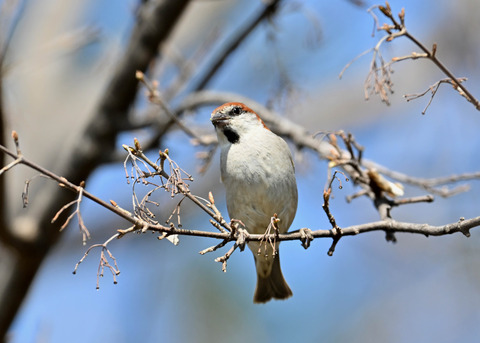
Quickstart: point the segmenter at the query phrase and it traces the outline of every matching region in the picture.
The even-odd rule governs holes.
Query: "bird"
[[[229,102],[218,107],[212,112],[211,121],[215,128],[221,153],[220,158],[221,179],[225,187],[227,208],[230,219],[240,220],[249,234],[264,234],[274,218],[279,218],[277,225],[279,233],[287,232],[294,219],[297,210],[298,198],[294,164],[288,144],[282,138],[271,131],[254,111],[243,103],[235,102]],[[282,273],[280,265],[280,259],[278,251],[279,242],[274,243],[255,241],[248,241],[247,245],[253,253],[256,267],[257,281],[253,301],[255,303],[265,303],[272,299],[287,299],[293,294]]]

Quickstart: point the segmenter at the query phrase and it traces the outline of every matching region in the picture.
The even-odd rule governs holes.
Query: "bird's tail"
[[[272,299],[286,299],[292,296],[293,294],[284,277],[281,270],[279,254],[277,253],[273,260],[271,272],[268,276],[264,277],[259,273],[257,267],[257,283],[253,301],[256,303],[264,303]]]

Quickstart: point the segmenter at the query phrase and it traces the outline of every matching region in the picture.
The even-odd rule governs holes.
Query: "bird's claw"
[[[311,230],[307,228],[303,228],[299,230],[301,237],[300,239],[302,243],[300,244],[306,249],[308,249],[310,245],[311,241],[313,241],[314,238]]]

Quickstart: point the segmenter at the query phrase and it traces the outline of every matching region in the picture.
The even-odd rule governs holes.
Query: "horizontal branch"
[[[84,182],[76,185],[61,177],[26,159],[19,148],[18,136],[14,131],[12,136],[16,145],[16,153],[12,152],[0,144],[0,151],[13,158],[14,162],[0,169],[3,174],[21,163],[55,181],[62,187],[78,194],[78,199],[64,206],[59,212],[76,203],[78,208],[67,220],[63,227],[67,225],[72,216],[77,213],[80,229],[84,237],[84,244],[89,233],[81,218],[79,206],[82,197],[86,197],[132,224],[128,229],[119,230],[104,243],[91,245],[75,267],[74,273],[93,248],[100,248],[100,260],[97,272],[97,289],[99,285],[99,280],[106,270],[112,272],[114,283],[120,271],[115,258],[107,246],[112,241],[130,233],[151,231],[159,234],[158,239],[166,238],[177,244],[179,235],[211,238],[221,241],[215,245],[203,250],[199,254],[211,253],[231,242],[235,242],[224,255],[214,260],[222,263],[222,270],[226,271],[227,261],[237,248],[243,250],[247,241],[257,241],[261,244],[272,244],[282,241],[298,240],[306,250],[315,238],[329,238],[333,240],[328,252],[330,257],[341,238],[374,231],[385,231],[387,241],[396,241],[394,233],[401,232],[431,236],[438,236],[460,232],[469,238],[471,228],[480,226],[480,217],[464,220],[440,226],[394,221],[390,215],[390,208],[404,204],[428,201],[432,201],[434,197],[426,196],[407,199],[390,200],[383,195],[389,184],[379,175],[363,185],[366,191],[368,185],[374,194],[373,199],[382,220],[375,222],[341,228],[337,223],[328,207],[333,182],[338,179],[336,172],[332,175],[328,188],[324,193],[324,203],[323,208],[329,218],[332,228],[315,230],[304,228],[280,235],[275,229],[272,234],[269,226],[264,234],[249,234],[244,228],[242,223],[232,218],[229,225],[216,207],[212,193],[206,200],[192,194],[185,180],[192,180],[168,155],[168,150],[158,152],[160,156],[156,163],[151,161],[143,152],[139,142],[135,138],[133,147],[123,145],[128,154],[124,164],[130,159],[134,170],[129,174],[126,169],[127,181],[133,179],[133,185],[140,183],[146,185],[151,184],[146,179],[160,177],[161,185],[154,188],[141,202],[137,202],[131,212],[118,206],[114,201],[105,202],[84,189]],[[178,215],[180,204],[186,197],[212,217],[211,224],[221,232],[192,229],[184,229],[167,220],[167,226],[156,222],[146,206],[149,197],[154,191],[162,187],[173,195],[180,194],[184,197],[177,206]],[[365,172],[360,169],[362,147],[355,142],[353,136],[338,133],[348,148],[346,154],[352,155],[352,161],[345,165],[365,178]],[[331,149],[335,148],[338,154],[342,155],[339,149],[335,138],[331,138],[331,144],[311,138],[318,144],[328,144]],[[169,163],[171,175],[167,174],[164,168],[165,161]],[[377,174],[371,170],[367,175]],[[274,122],[275,117],[271,117],[269,121]],[[359,152],[354,153],[354,146]],[[58,214],[53,220],[57,220]]]
[[[111,204],[100,199],[87,191],[80,186],[74,185],[64,178],[53,173],[22,157],[17,157],[17,155],[0,144],[0,151],[19,161],[19,164],[23,164],[45,175],[58,183],[62,187],[77,193],[82,193],[84,197],[88,198],[98,204],[128,221],[143,231],[147,230],[162,233],[190,236],[197,236],[232,241],[236,240],[234,232],[216,232],[197,230],[191,230],[149,223],[136,217],[130,212],[122,208],[115,204]],[[480,226],[480,217],[470,219],[466,220],[462,219],[457,222],[440,226],[394,221],[396,220],[387,220],[341,228],[340,233],[330,229],[311,231],[312,238],[333,238],[339,235],[344,236],[350,236],[373,231],[388,231],[421,234],[427,236],[438,236],[460,232],[469,237],[469,229]],[[279,241],[299,240],[303,238],[304,234],[300,231],[277,235],[273,234],[269,235],[251,234],[247,236],[246,241],[259,241],[270,238]],[[216,217],[213,211],[211,216]]]
[[[15,164],[9,164],[9,168],[4,170],[6,171],[16,165],[21,164],[25,165],[47,177],[55,181],[62,187],[78,194],[80,194],[135,225],[135,227],[144,231],[153,228],[150,223],[137,217],[131,212],[120,207],[113,201],[109,203],[97,197],[83,188],[72,183],[63,177],[59,176],[52,172],[27,159],[20,153],[16,153],[12,152],[2,145],[0,145],[0,151],[15,159]],[[230,225],[223,220],[223,218],[219,218],[217,213],[206,206],[187,190],[180,185],[182,193],[226,229],[231,231]],[[191,235],[215,238],[225,238],[210,232],[203,232],[193,233],[188,230],[178,229],[156,224],[154,230],[172,234]],[[159,170],[164,178],[169,179],[169,177],[163,170]],[[146,159],[142,152],[138,151],[142,158]],[[174,232],[171,230],[178,230],[178,232]],[[16,142],[18,145],[18,136]],[[131,150],[135,149],[130,147]]]
[[[330,229],[323,229],[310,231],[312,238],[332,238],[348,236],[353,236],[364,233],[376,231],[387,231],[405,233],[418,234],[426,236],[441,236],[460,232],[470,238],[470,229],[480,226],[480,217],[474,217],[476,218],[466,219],[461,218],[458,222],[451,223],[439,226],[424,224],[387,220],[368,223],[341,228],[340,232]],[[167,232],[170,234],[175,234],[189,236],[198,236],[210,238],[220,239],[228,241],[235,241],[236,237],[230,233],[214,232],[173,228],[167,228],[163,226],[153,225],[149,225],[148,230],[156,232]],[[303,228],[304,229],[282,234],[248,234],[245,241],[264,241],[268,239],[279,241],[285,241],[300,240],[305,236],[300,230],[310,230]]]
[[[74,192],[78,194],[82,191],[83,196],[91,200],[112,212],[134,224],[141,224],[135,219],[131,213],[118,207],[111,204],[97,197],[84,189],[80,186],[75,185],[63,177],[61,177],[50,171],[27,159],[22,155],[16,156],[18,155],[10,151],[2,145],[0,145],[0,151],[14,158],[17,164],[21,164],[25,165],[47,177],[57,182],[61,187],[69,190]]]

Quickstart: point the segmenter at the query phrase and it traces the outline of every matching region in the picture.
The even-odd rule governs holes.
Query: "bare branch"
[[[263,249],[263,253],[266,257],[268,254],[268,247],[270,247],[273,255],[277,255],[277,247],[276,249],[277,238],[279,233],[278,224],[280,220],[275,212],[273,217],[270,218],[270,222],[266,229],[264,235],[263,233],[263,238],[260,242],[258,250],[257,255],[262,255],[262,247]],[[273,235],[272,233],[273,230]]]
[[[262,8],[252,17],[250,21],[243,26],[228,39],[228,43],[223,46],[221,50],[210,63],[210,66],[204,76],[201,76],[197,84],[193,86],[193,91],[198,91],[205,88],[230,55],[236,51],[236,50],[241,44],[254,30],[260,23],[274,15],[277,10],[281,0],[265,0]]]
[[[334,217],[330,210],[329,205],[330,196],[332,192],[332,185],[335,180],[339,180],[341,188],[341,182],[336,175],[338,171],[335,171],[330,179],[330,182],[328,183],[328,187],[324,190],[323,195],[324,202],[322,207],[326,214],[332,227],[332,233],[334,233],[333,241],[331,246],[329,249],[327,255],[332,256],[334,252],[336,246],[342,236],[342,231],[339,226],[338,226]],[[313,237],[313,233],[308,231],[309,237]],[[353,152],[352,155],[353,157]]]
[[[82,239],[83,245],[87,245],[86,244],[87,239],[90,239],[90,235],[89,231],[85,225],[80,211],[80,205],[82,201],[82,198],[84,190],[84,183],[77,188],[78,196],[76,200],[70,202],[62,207],[55,215],[51,221],[53,223],[58,219],[61,214],[71,206],[76,205],[76,209],[70,214],[64,223],[60,228],[60,231],[64,230],[70,222],[72,218],[76,215],[77,217],[79,228],[82,235]]]
[[[324,202],[322,206],[323,209],[328,218],[333,230],[338,231],[336,230],[340,230],[340,228],[337,224],[335,219],[333,215],[330,211],[329,204],[330,196],[332,192],[332,185],[335,180],[339,180],[336,175],[338,171],[335,171],[333,175],[330,179],[327,189],[324,190],[323,195]]]
[[[339,74],[339,79],[342,79],[343,75],[350,66],[360,58],[372,52],[374,48],[371,48],[361,53],[354,58],[344,66],[344,67]]]
[[[103,277],[105,268],[106,268],[111,272],[113,279],[114,284],[117,284],[116,276],[120,275],[120,271],[117,264],[116,259],[108,248],[107,245],[114,239],[118,238],[122,235],[119,232],[111,237],[106,241],[102,244],[96,244],[89,247],[86,251],[81,259],[76,263],[73,273],[75,275],[79,266],[86,258],[92,249],[101,248],[99,265],[97,271],[97,279],[96,288],[98,291],[99,287],[100,277]],[[113,265],[110,263],[113,262]]]
[[[239,248],[241,252],[242,250],[243,252],[248,236],[249,238],[249,233],[244,229],[237,229],[239,230],[235,230],[235,234],[233,235],[233,239],[235,239],[235,243],[229,250],[226,254],[221,257],[215,259],[215,262],[222,262],[222,271],[226,273],[227,262],[230,257],[237,248]],[[261,236],[264,237],[264,235]]]
[[[447,81],[442,79],[428,89],[433,93],[431,99],[422,113],[424,115],[441,83],[450,83],[454,89],[468,101],[473,104],[476,109],[480,111],[480,102],[469,91],[462,83],[466,78],[457,78],[437,57],[437,43],[433,44],[430,50],[406,29],[405,22],[405,11],[403,8],[396,18],[395,17],[388,2],[384,6],[380,5],[375,5],[368,9],[368,13],[372,16],[377,31],[383,31],[387,34],[379,39],[375,47],[368,51],[373,51],[372,62],[371,60],[370,69],[365,82],[365,99],[368,99],[371,93],[378,94],[383,102],[389,104],[388,92],[393,93],[392,86],[391,75],[392,71],[391,66],[394,63],[406,60],[427,59],[431,60],[448,78]],[[386,42],[390,42],[399,37],[405,37],[415,44],[422,52],[419,53],[415,52],[405,56],[395,57],[388,63],[385,62],[380,52],[381,46]],[[384,16],[390,20],[391,24],[384,24],[381,26],[378,18],[374,11],[377,8]],[[358,56],[346,65],[340,74],[340,78],[346,69],[357,59],[368,52],[364,52]],[[419,95],[404,96],[409,101],[425,95],[428,91]]]
[[[321,155],[323,151],[318,149],[321,144],[329,144],[328,156],[332,164],[341,166],[353,180],[363,187],[366,193],[373,201],[380,215],[381,221],[348,227],[340,229],[329,209],[329,202],[333,182],[338,179],[336,171],[333,175],[324,194],[324,208],[333,229],[315,230],[305,228],[289,233],[281,234],[276,230],[277,218],[273,217],[269,229],[263,234],[248,234],[244,229],[239,227],[243,223],[233,220],[229,225],[216,207],[213,195],[209,193],[208,200],[199,197],[192,194],[186,181],[192,180],[191,176],[183,171],[170,157],[167,150],[159,152],[159,159],[154,163],[142,151],[140,143],[135,139],[133,147],[125,146],[135,174],[131,176],[134,186],[141,181],[146,185],[156,185],[146,179],[159,178],[164,181],[154,189],[164,188],[174,194],[181,194],[203,210],[212,218],[214,225],[220,232],[181,229],[172,223],[168,226],[161,225],[157,222],[143,216],[138,211],[130,212],[121,208],[113,201],[107,203],[89,193],[83,188],[83,184],[77,186],[22,157],[19,162],[45,175],[65,188],[78,194],[78,199],[64,206],[59,212],[60,213],[77,203],[77,210],[67,219],[67,223],[76,212],[79,217],[79,225],[85,238],[88,231],[82,229],[83,222],[79,215],[79,206],[82,198],[87,197],[133,224],[125,230],[118,230],[116,234],[104,243],[91,246],[76,266],[74,272],[93,248],[100,247],[101,251],[97,278],[103,275],[105,268],[110,270],[114,278],[119,272],[115,259],[107,247],[113,239],[123,237],[126,233],[152,231],[160,234],[159,239],[166,238],[175,243],[177,235],[207,237],[222,240],[216,245],[203,250],[201,254],[215,251],[233,241],[234,245],[221,257],[215,260],[222,263],[222,269],[226,271],[227,261],[237,248],[243,249],[246,242],[257,241],[268,247],[275,253],[276,244],[281,241],[299,240],[305,249],[314,238],[332,238],[333,242],[327,254],[332,255],[340,238],[378,230],[386,231],[387,240],[395,241],[394,232],[406,232],[428,236],[438,236],[460,232],[469,237],[469,229],[480,226],[480,217],[474,218],[440,226],[433,226],[426,224],[407,223],[395,221],[391,216],[390,209],[395,206],[420,202],[431,202],[434,197],[428,196],[395,200],[387,199],[386,194],[392,193],[389,182],[381,178],[378,171],[374,171],[362,157],[363,148],[357,143],[352,135],[338,132],[337,136],[341,138],[346,147],[346,151],[341,150],[334,135],[329,135],[330,143],[314,140],[315,144],[311,147]],[[450,177],[435,180],[431,183],[435,185],[449,182],[456,179]],[[0,150],[17,160],[17,155],[0,145]],[[147,197],[136,204],[142,206],[146,204]],[[170,174],[165,171],[165,162],[168,162]],[[274,122],[282,129],[282,123],[280,119]],[[466,179],[480,175],[462,175]],[[296,137],[291,132],[289,136]]]
[[[434,197],[431,195],[424,195],[426,196],[421,196],[409,198],[397,199],[392,200],[392,206],[398,206],[406,204],[413,204],[418,203],[425,202],[429,203],[434,201]]]
[[[212,192],[209,192],[209,203],[207,203],[207,206],[211,208],[215,214],[215,221],[210,221],[214,227],[215,227],[221,232],[227,233],[225,232],[227,232],[219,223],[225,222],[225,220],[215,204],[215,201]],[[230,227],[233,226],[231,222]],[[242,225],[244,224],[240,222]]]
[[[177,117],[170,109],[166,103],[161,97],[160,93],[157,88],[157,84],[149,81],[141,71],[137,71],[136,74],[137,79],[144,85],[145,85],[148,91],[148,98],[150,102],[155,104],[159,106],[171,119],[177,126],[189,136],[193,139],[200,144],[208,145],[209,144],[202,141],[202,136],[197,135],[194,131],[180,121]]]
[[[0,176],[5,172],[9,170],[18,164],[22,163],[23,155],[20,149],[19,144],[19,139],[18,135],[16,131],[12,131],[12,135],[11,135],[15,145],[16,149],[16,159],[2,168],[1,170],[0,168]]]
[[[428,108],[432,102],[434,97],[436,94],[441,84],[447,83],[453,86],[455,86],[454,85],[451,79],[444,79],[437,81],[435,84],[431,85],[428,89],[421,93],[413,94],[407,94],[403,95],[407,102],[417,99],[424,96],[429,92],[431,92],[431,96],[426,106],[422,112],[422,114],[425,114]],[[467,78],[463,77],[458,79],[458,82],[463,82],[467,80]]]

